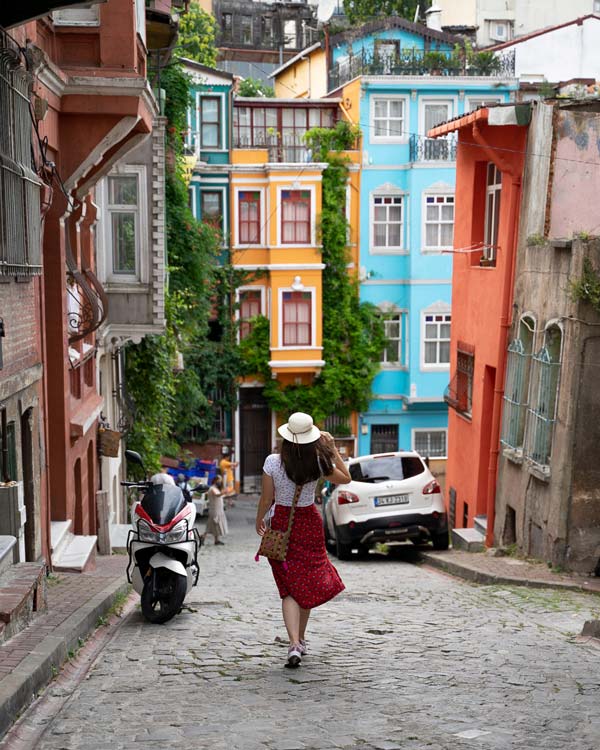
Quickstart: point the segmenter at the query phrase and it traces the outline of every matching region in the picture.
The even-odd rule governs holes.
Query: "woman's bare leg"
[[[308,621],[311,611],[310,609],[306,609],[300,608],[299,636],[300,640],[305,640],[305,633]]]
[[[302,611],[298,604],[291,596],[287,596],[282,601],[282,609],[285,626],[288,633],[290,644],[298,644],[300,639],[300,631],[301,613]]]

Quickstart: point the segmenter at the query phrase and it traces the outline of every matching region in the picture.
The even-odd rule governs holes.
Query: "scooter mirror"
[[[140,465],[143,469],[143,462],[141,457],[138,452],[127,449],[125,452],[125,455],[128,461]]]

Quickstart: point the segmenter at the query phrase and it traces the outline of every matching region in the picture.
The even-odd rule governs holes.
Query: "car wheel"
[[[340,542],[337,530],[337,527],[335,530],[335,554],[339,560],[347,560],[351,559],[352,553],[352,549],[351,545]]]
[[[432,543],[435,550],[447,550],[449,547],[449,535],[447,531],[437,534],[432,533],[431,536]]]

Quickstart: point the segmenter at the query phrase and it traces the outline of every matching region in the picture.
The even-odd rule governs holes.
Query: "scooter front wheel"
[[[142,613],[147,620],[155,624],[162,624],[171,619],[182,607],[187,590],[187,578],[177,574],[165,568],[156,568],[145,580],[141,596],[141,605]]]

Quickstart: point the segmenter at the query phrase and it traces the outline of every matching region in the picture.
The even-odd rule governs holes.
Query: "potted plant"
[[[501,59],[492,51],[482,51],[478,52],[472,53],[469,60],[470,66],[476,70],[481,75],[491,75],[500,71],[501,67]]]
[[[432,75],[441,75],[443,70],[448,67],[448,57],[446,53],[436,50],[425,52],[423,59],[423,67]]]

